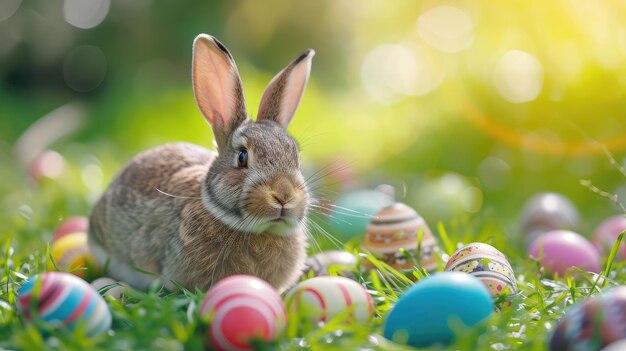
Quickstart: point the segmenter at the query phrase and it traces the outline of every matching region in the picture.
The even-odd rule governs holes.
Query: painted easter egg
[[[33,321],[36,317],[51,328],[60,327],[69,330],[74,330],[80,323],[83,327],[87,336],[95,336],[109,329],[111,324],[111,313],[105,301],[91,285],[79,278],[68,273],[60,272],[48,272],[30,278],[18,291],[18,307],[26,321]]]
[[[521,222],[522,231],[527,238],[526,243],[527,245],[539,235],[547,231],[556,230],[574,230],[578,227],[579,221],[579,213],[574,204],[566,196],[556,193],[549,192],[547,193],[540,193],[535,195],[528,199],[522,209]]]
[[[454,320],[459,321],[469,328],[475,326],[488,317],[494,311],[494,305],[489,291],[480,280],[471,275],[459,272],[443,272],[435,274],[423,279],[407,290],[398,300],[396,304],[388,314],[383,327],[384,336],[391,341],[416,347],[425,347],[437,344],[448,344],[455,337],[449,321]]]
[[[456,251],[450,258],[445,267],[445,271],[452,271],[468,273],[481,280],[487,287],[493,296],[508,295],[512,295],[517,293],[517,286],[514,272],[510,264],[504,255],[499,250],[488,244],[476,242],[464,246]]]
[[[267,282],[254,276],[242,275],[234,275],[221,280],[210,289],[203,300],[199,310],[200,316],[209,323],[208,335],[211,349],[222,350],[253,350],[252,340],[262,340],[268,342],[273,340],[283,333],[286,323],[286,314],[284,304],[277,292]]]
[[[88,230],[88,219],[85,217],[70,217],[62,222],[54,232],[53,237],[51,241],[55,241],[59,238],[72,233],[81,232],[86,233]]]
[[[336,321],[338,317],[342,323],[353,321],[360,323],[366,323],[373,317],[374,307],[371,297],[362,285],[348,278],[336,276],[321,276],[302,281],[290,290],[286,296],[286,303],[291,323],[295,323],[304,328],[317,326],[321,323]]]
[[[332,212],[329,217],[329,225],[332,234],[344,240],[349,240],[353,238],[363,238],[370,219],[378,210],[393,203],[392,198],[387,194],[373,190],[358,190],[341,195],[335,202]]]
[[[557,325],[550,338],[550,350],[555,351],[601,350],[601,348],[626,337],[626,316],[623,312],[626,308],[626,286],[619,286],[587,299],[571,307],[564,315]]]
[[[626,350],[626,339],[622,339],[612,343],[605,347],[600,350],[601,351],[622,351]]]
[[[626,217],[623,215],[619,215],[608,218],[597,227],[592,236],[592,241],[601,255],[610,252],[614,244],[621,232],[626,230]],[[620,260],[626,260],[626,239],[623,239],[616,257]]]
[[[375,214],[367,227],[366,236],[362,244],[363,248],[371,253],[376,257],[393,267],[400,270],[413,268],[416,264],[401,252],[402,248],[412,253],[415,258],[419,257],[419,262],[422,267],[431,272],[439,266],[436,255],[437,247],[435,238],[425,221],[414,209],[402,203],[396,203],[382,209]],[[364,261],[364,268],[374,268],[370,261]],[[418,239],[418,233],[421,233],[421,246]]]
[[[598,273],[600,272],[600,257],[595,247],[584,237],[574,232],[565,230],[556,230],[544,233],[535,239],[531,244],[528,250],[529,256],[540,261],[543,267],[552,272],[564,275],[570,268],[575,267],[588,271]]]
[[[90,283],[101,295],[106,296],[110,296],[118,300],[121,297],[125,287],[124,284],[118,282],[108,277],[102,277],[95,280]]]
[[[348,273],[356,268],[357,260],[355,256],[349,252],[337,250],[321,252],[306,259],[305,275],[310,273],[315,276],[325,275],[329,275],[329,272],[342,273],[342,275]]]
[[[87,242],[87,234],[83,232],[79,232],[66,235],[53,242],[50,247],[52,256],[54,259],[58,268],[63,271],[69,272],[83,278],[96,275],[98,271],[96,263],[89,249]]]

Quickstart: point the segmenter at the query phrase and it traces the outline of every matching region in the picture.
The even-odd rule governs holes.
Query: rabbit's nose
[[[282,206],[284,206],[289,203],[292,199],[294,190],[292,184],[286,179],[277,179],[272,186],[272,196],[275,201]]]
[[[283,198],[279,196],[275,193],[272,194],[273,199],[277,201],[281,206],[284,206],[288,201]]]

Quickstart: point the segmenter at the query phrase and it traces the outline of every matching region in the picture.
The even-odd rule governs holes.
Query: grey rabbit
[[[90,217],[89,246],[98,264],[107,267],[109,275],[136,288],[145,289],[159,276],[167,288],[175,289],[174,281],[189,289],[205,290],[221,278],[235,274],[248,274],[262,278],[281,292],[296,281],[304,267],[307,243],[306,215],[310,199],[306,183],[300,169],[299,146],[286,130],[302,97],[310,72],[314,51],[309,48],[273,78],[263,93],[256,121],[251,120],[246,110],[241,81],[234,59],[226,48],[214,37],[202,33],[194,39],[193,50],[192,77],[195,100],[203,116],[212,128],[219,153],[188,143],[171,143],[145,151],[134,157],[116,177],[95,205]]]

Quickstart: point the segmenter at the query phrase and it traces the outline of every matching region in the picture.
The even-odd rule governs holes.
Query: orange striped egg
[[[355,281],[344,277],[334,276],[320,276],[303,281],[291,289],[286,296],[286,303],[291,323],[306,324],[317,326],[321,323],[325,323],[340,318],[342,323],[352,321],[360,323],[368,322],[373,317],[374,307],[371,297],[364,287]]]
[[[286,313],[284,304],[277,292],[266,282],[254,276],[242,275],[234,275],[221,280],[209,290],[202,303],[199,310],[200,316],[210,323],[208,333],[211,349],[220,350],[253,350],[254,348],[251,342],[257,339],[268,342],[274,340],[283,333],[286,323]]]
[[[493,296],[506,295],[512,295],[517,293],[517,287],[513,269],[504,255],[498,250],[492,246],[484,243],[475,242],[464,246],[456,251],[450,258],[445,267],[445,271],[452,271],[469,273],[482,281],[488,288]]]
[[[434,271],[438,266],[436,254],[438,250],[436,240],[424,219],[412,208],[402,203],[396,203],[382,209],[374,215],[367,228],[366,237],[362,244],[363,248],[371,252],[374,256],[397,269],[410,269],[415,265],[399,249],[404,249],[419,257],[419,264],[428,271]],[[421,248],[418,242],[418,232],[421,232]],[[371,263],[365,262],[365,268],[372,268]]]

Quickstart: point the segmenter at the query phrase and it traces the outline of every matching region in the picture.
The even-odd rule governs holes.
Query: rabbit
[[[89,221],[88,244],[97,263],[102,267],[107,267],[110,276],[137,289],[147,289],[158,276],[167,289],[176,289],[180,285],[188,290],[199,289],[205,291],[221,278],[236,274],[254,275],[267,281],[279,291],[283,291],[297,281],[305,265],[307,242],[306,216],[310,198],[309,191],[300,169],[299,146],[286,130],[299,104],[309,77],[314,50],[306,50],[272,79],[263,93],[257,118],[254,122],[247,113],[238,69],[229,51],[215,37],[202,33],[193,40],[192,81],[195,99],[201,113],[213,130],[218,153],[190,143],[170,143],[150,149],[135,156],[113,180],[94,206]]]

